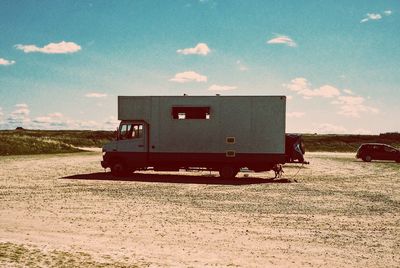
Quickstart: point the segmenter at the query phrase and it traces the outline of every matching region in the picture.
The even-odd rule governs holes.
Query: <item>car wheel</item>
[[[127,170],[125,166],[122,162],[118,161],[114,163],[113,164],[111,168],[111,173],[115,176],[122,176],[127,174]]]
[[[224,179],[234,179],[237,174],[239,170],[237,168],[230,166],[226,166],[219,169],[219,171],[220,177]]]
[[[370,155],[365,155],[367,156],[363,157],[363,161],[366,162],[371,162],[372,158]]]

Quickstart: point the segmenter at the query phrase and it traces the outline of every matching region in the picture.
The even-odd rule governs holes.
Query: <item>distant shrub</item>
[[[80,150],[74,147],[101,147],[114,138],[114,131],[108,131],[67,130],[33,130],[23,129],[23,131],[19,130],[6,130],[0,131],[0,155],[34,154],[78,152]],[[385,133],[378,135],[330,135],[304,134],[303,139],[307,151],[347,152],[355,152],[359,146],[363,143],[375,142],[388,144],[396,147],[400,147],[400,133]]]
[[[400,138],[399,133],[390,133],[389,135],[385,134],[375,135],[336,135],[332,134],[328,135],[317,135],[307,134],[303,135],[303,140],[305,144],[307,151],[316,151],[339,152],[354,152],[358,149],[361,144],[366,143],[374,143],[372,142],[388,144],[396,147],[400,147]]]
[[[378,136],[384,139],[391,139],[395,140],[400,141],[400,133],[396,132],[391,132],[393,133],[382,133]]]

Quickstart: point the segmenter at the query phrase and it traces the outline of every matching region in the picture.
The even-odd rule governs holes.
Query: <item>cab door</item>
[[[145,166],[147,161],[148,149],[148,124],[143,121],[124,121],[120,123],[119,132],[119,139],[117,143],[117,150],[123,158],[125,162],[131,166],[136,166],[141,167]]]

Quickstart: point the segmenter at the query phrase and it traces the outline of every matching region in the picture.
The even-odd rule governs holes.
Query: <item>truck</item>
[[[116,139],[107,144],[102,148],[103,154],[102,167],[111,169],[112,174],[119,176],[128,174],[140,170],[170,171],[189,170],[203,170],[218,171],[222,178],[234,178],[241,169],[245,168],[257,172],[269,171],[286,162],[295,160],[293,150],[297,153],[299,161],[303,159],[299,144],[300,140],[295,144],[290,142],[292,148],[288,150],[285,146],[287,139],[285,132],[286,106],[286,96],[221,96],[118,96],[118,118],[120,124],[116,132]]]

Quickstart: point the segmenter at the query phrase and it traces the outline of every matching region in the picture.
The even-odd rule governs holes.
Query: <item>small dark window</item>
[[[210,107],[172,107],[172,115],[173,119],[210,119]]]
[[[234,144],[235,142],[235,137],[226,137],[226,143],[229,144]]]
[[[235,151],[231,150],[227,151],[226,152],[226,157],[235,157]]]

